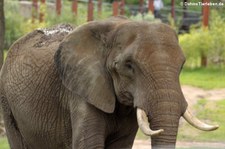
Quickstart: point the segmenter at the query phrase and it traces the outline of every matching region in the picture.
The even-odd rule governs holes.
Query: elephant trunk
[[[150,120],[149,121],[149,117],[145,112],[145,111],[139,108],[137,108],[137,117],[140,130],[145,134],[149,136],[151,136],[151,141],[152,147],[153,149],[164,148],[169,148],[173,149],[175,148],[177,132],[178,128],[179,120],[180,116],[174,115],[164,114],[157,116]],[[151,124],[148,122],[151,121]]]
[[[152,121],[155,121],[150,125],[148,116],[147,115],[143,109],[137,108],[137,119],[139,127],[141,130],[145,135],[151,136],[152,146],[153,149],[174,149],[176,144],[176,140],[178,127],[180,116],[167,114],[163,114],[153,119]],[[200,130],[209,131],[215,130],[220,126],[216,125],[209,125],[199,120],[191,114],[190,110],[187,107],[187,109],[183,115],[184,119],[193,126]]]
[[[163,128],[164,130],[164,132],[159,135],[155,136],[151,136],[151,140],[152,148],[155,149],[165,149],[163,148],[170,149],[174,149],[176,144],[177,132],[178,132],[179,118],[181,117],[177,116],[164,114],[159,116],[161,117],[159,119],[159,117],[151,123],[150,128],[154,130],[157,129]]]

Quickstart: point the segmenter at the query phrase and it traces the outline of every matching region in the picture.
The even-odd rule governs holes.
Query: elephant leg
[[[5,98],[4,100],[3,98],[2,103],[3,111],[3,115],[6,131],[7,136],[11,149],[28,149],[28,148],[25,144],[23,140],[23,138],[17,126],[17,124],[12,113],[12,111],[11,111],[9,106]]]
[[[108,136],[106,142],[106,149],[131,149],[133,145],[134,140],[137,132],[138,127],[135,113],[134,111],[130,116],[130,117],[127,116],[121,119],[123,120],[119,121],[119,130],[114,133]]]
[[[71,116],[72,128],[72,143],[73,149],[104,149],[105,147],[105,139],[106,127],[104,119],[104,114],[100,111],[91,105],[80,105],[72,109],[76,109],[76,111],[73,111]]]
[[[124,135],[124,131],[119,132],[108,137],[107,140],[106,145],[106,149],[131,149],[133,145],[134,140],[136,135],[137,129],[134,129],[128,133],[128,132],[125,134]]]

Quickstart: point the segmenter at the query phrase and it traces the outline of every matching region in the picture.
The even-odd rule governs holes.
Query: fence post
[[[35,21],[36,18],[37,20],[37,16],[38,10],[37,12],[38,8],[38,0],[32,0],[32,23],[36,22]]]
[[[153,15],[154,13],[154,2],[153,4],[154,0],[148,0],[148,10],[150,13],[151,11]]]
[[[175,0],[171,0],[171,15],[174,20],[175,18]]]
[[[202,8],[203,21],[202,19],[203,23],[202,21],[204,27],[208,27],[209,18],[209,14],[210,10],[208,9],[210,9],[208,5],[203,5]],[[202,0],[202,3],[208,3],[211,1],[209,0]]]
[[[207,5],[203,5],[202,8],[202,12],[203,18],[202,22],[203,28],[207,28],[206,29],[208,28],[209,19],[210,7]],[[207,60],[208,62],[207,54],[206,56],[203,52],[201,55],[201,66],[203,67],[207,67]],[[209,0],[202,0],[202,3],[208,3],[211,1]]]
[[[61,15],[61,6],[62,8],[61,0],[56,0],[56,11],[57,15]]]
[[[144,0],[139,0],[139,11],[142,15],[144,11],[143,5],[144,3]]]
[[[75,16],[77,16],[77,9],[78,5],[77,0],[73,0],[72,7],[72,11]]]
[[[114,0],[113,3],[113,16],[118,16],[118,14],[119,2],[116,0]]]
[[[124,10],[125,4],[125,0],[121,0],[120,5],[120,15],[124,15],[125,13],[125,8]]]
[[[102,0],[98,0],[97,6],[98,18],[101,18],[102,10]]]
[[[88,14],[87,21],[93,21],[93,13],[94,7],[93,2],[94,1],[90,0],[88,2]]]
[[[44,14],[45,16],[46,6],[45,4],[46,0],[41,0],[40,8],[39,12],[40,10],[39,21],[39,22],[43,22],[44,20],[44,16],[45,18]]]

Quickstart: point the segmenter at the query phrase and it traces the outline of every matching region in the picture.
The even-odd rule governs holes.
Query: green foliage
[[[35,18],[33,23],[31,19],[27,19],[29,20],[24,21],[23,25],[26,26],[22,28],[22,33],[25,34],[30,32],[38,28],[43,28],[47,26],[47,22],[38,22],[40,21],[36,19]]]
[[[126,4],[138,5],[139,4],[139,0],[125,0]]]
[[[109,5],[103,3],[102,8],[102,12],[101,16],[98,16],[97,9],[95,9],[95,15],[94,16],[95,20],[99,20],[108,18],[112,16],[112,7]],[[127,11],[125,6],[125,13]],[[97,6],[94,7],[97,8]]]
[[[5,50],[3,51],[4,61],[6,58],[7,54],[7,50]]]
[[[153,14],[150,12],[148,13],[143,15],[140,13],[136,14],[138,15],[132,16],[129,18],[132,20],[138,21],[142,21],[157,22],[161,22],[161,20],[157,19],[155,19]]]
[[[189,34],[183,34],[179,36],[180,44],[184,52],[187,59],[186,66],[193,67],[199,66],[199,62],[201,55],[203,55],[209,58],[211,64],[223,62],[225,59],[225,41],[224,43],[225,35],[225,24],[224,20],[216,11],[212,11],[211,16],[210,26],[209,29],[203,27],[196,29],[197,28],[192,28]]]
[[[50,26],[61,23],[67,23],[76,25],[80,25],[86,23],[87,21],[87,5],[83,3],[79,3],[78,8],[78,13],[76,17],[76,15],[72,13],[71,6],[71,2],[64,2],[64,4],[62,8],[62,14],[59,16],[58,17],[56,13],[52,13],[52,11],[47,12],[46,21],[47,19],[47,26]],[[94,9],[94,20],[98,20],[107,18],[112,15],[112,11],[110,6],[102,4],[102,12],[101,16],[98,16],[97,9]],[[96,6],[93,7],[97,8],[97,4],[95,3]]]
[[[75,15],[73,14],[71,9],[71,5],[68,4],[70,3],[64,3],[62,6],[61,15],[58,16],[55,12],[51,10],[47,10],[46,18],[47,26],[50,26],[55,25],[61,23],[65,23],[76,24],[77,20]],[[82,11],[81,14],[78,15],[81,15],[84,13]],[[79,13],[81,12],[79,11],[78,11]],[[81,17],[83,17],[82,15]]]
[[[139,4],[139,0],[125,0],[125,3],[130,5],[134,5],[137,4],[135,5]],[[115,0],[104,0],[102,1],[109,3],[111,3]]]
[[[214,61],[219,60],[219,61],[222,60],[224,61],[225,59],[225,18],[222,18],[217,11],[212,11],[210,20],[212,23],[210,24],[211,38],[213,39],[211,43],[212,45],[213,50],[211,50],[210,54],[214,59]]]
[[[22,31],[24,27],[22,23],[24,21],[23,17],[20,16],[19,11],[18,3],[13,1],[5,1],[5,7],[4,5],[5,15],[5,34],[5,47],[8,49],[11,44],[16,40],[23,35],[23,31]],[[15,13],[16,12],[18,13]]]
[[[173,28],[176,32],[177,34],[179,30],[178,24],[180,23],[180,17],[177,16],[177,21],[175,21],[175,20],[170,13],[167,18],[168,18],[168,22],[171,28]]]
[[[7,139],[8,138],[0,138],[0,149],[9,149],[9,145]]]
[[[185,55],[187,59],[187,65],[191,66],[194,65],[194,64],[192,64],[197,62],[194,60],[196,60],[203,55],[208,56],[211,50],[213,49],[211,41],[213,40],[209,30],[201,28],[202,29],[195,30],[191,30],[190,34],[184,34],[179,36],[180,44],[182,48],[184,51]]]
[[[205,107],[206,103],[207,105],[207,100],[205,99],[200,99],[200,101],[199,99],[197,103],[199,107]]]
[[[45,27],[47,23],[46,22],[40,23],[39,20],[34,20],[34,22],[33,24],[31,19],[27,19],[22,16],[21,15],[20,13],[18,1],[5,1],[5,20],[6,24],[5,39],[5,48],[8,49],[11,45],[14,42],[19,38],[25,34],[32,31],[37,28]],[[43,6],[41,6],[43,12],[45,9],[45,7]]]
[[[14,42],[20,37],[29,32],[33,31],[34,29],[52,26],[58,24],[63,23],[67,23],[75,25],[79,25],[85,23],[87,20],[87,5],[84,3],[79,3],[78,8],[78,15],[73,14],[71,9],[72,3],[71,1],[63,1],[62,10],[61,9],[61,14],[59,17],[56,13],[55,10],[46,8],[46,4],[44,5],[40,5],[40,10],[38,10],[45,14],[44,15],[44,21],[40,23],[38,16],[33,23],[31,18],[26,18],[20,15],[20,12],[19,5],[18,1],[5,1],[5,11],[6,23],[5,44],[5,48],[8,49],[10,45]],[[107,18],[112,15],[112,9],[109,5],[103,4],[101,17],[97,15],[97,9],[94,9],[94,19],[97,20]],[[97,5],[96,2],[95,5]],[[94,7],[97,8],[97,6]]]
[[[182,70],[180,77],[180,81],[182,85],[189,85],[198,87],[206,89],[221,88],[225,88],[225,69],[217,68],[196,68],[194,69],[186,68]]]

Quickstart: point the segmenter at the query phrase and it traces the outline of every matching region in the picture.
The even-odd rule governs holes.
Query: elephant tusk
[[[187,109],[185,113],[183,114],[183,118],[191,125],[196,128],[200,130],[207,131],[212,131],[217,129],[220,127],[217,125],[210,125],[206,124],[198,119],[192,115],[190,111]]]
[[[151,130],[149,126],[150,126],[149,121],[148,123],[148,118],[144,110],[143,110],[139,108],[137,108],[137,119],[139,127],[144,134],[148,136],[154,136],[159,134],[164,131],[163,129],[155,130]]]

